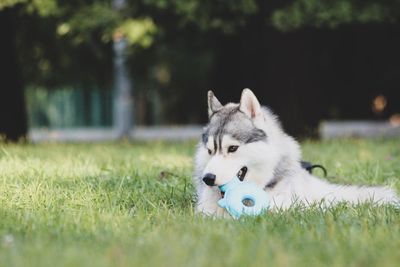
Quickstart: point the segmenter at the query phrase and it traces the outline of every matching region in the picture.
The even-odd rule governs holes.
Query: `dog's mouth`
[[[245,165],[244,167],[243,167],[238,171],[237,176],[238,177],[240,181],[243,181],[247,173],[248,169]],[[220,191],[222,199],[224,197],[225,193],[225,192]]]
[[[247,173],[248,169],[245,165],[244,167],[241,168],[237,174],[237,178],[238,177],[240,181],[243,181]]]

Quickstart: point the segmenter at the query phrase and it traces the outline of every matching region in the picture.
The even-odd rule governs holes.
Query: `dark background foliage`
[[[2,33],[0,71],[0,131],[13,140],[26,134],[27,128],[26,110],[24,100],[24,88],[39,87],[54,91],[61,87],[96,88],[107,91],[113,88],[112,63],[112,39],[115,32],[122,31],[129,39],[128,62],[134,86],[136,122],[142,124],[173,124],[204,123],[206,119],[206,90],[213,89],[222,102],[237,101],[243,88],[250,87],[263,103],[271,107],[282,119],[287,130],[296,136],[315,134],[320,121],[326,119],[386,119],[400,111],[400,33],[399,20],[400,1],[312,0],[274,1],[250,0],[215,1],[181,0],[130,0],[122,11],[113,10],[111,1],[99,0],[47,0],[43,1],[7,0],[0,3],[0,25]],[[371,108],[373,99],[382,94],[388,102],[384,110],[377,112]]]

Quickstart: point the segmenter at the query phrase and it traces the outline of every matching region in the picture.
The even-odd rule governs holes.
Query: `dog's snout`
[[[215,185],[216,175],[215,175],[211,173],[207,173],[203,178],[204,183],[210,186],[214,186]]]

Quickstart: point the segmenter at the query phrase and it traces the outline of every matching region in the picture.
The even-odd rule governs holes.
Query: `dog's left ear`
[[[210,91],[212,90],[208,91],[208,97],[207,95],[208,105],[208,114],[210,118],[211,116],[211,115],[223,107],[219,100],[216,97],[212,91]]]
[[[250,89],[247,88],[242,91],[239,109],[251,118],[254,118],[261,114],[261,106],[258,100],[254,94]]]

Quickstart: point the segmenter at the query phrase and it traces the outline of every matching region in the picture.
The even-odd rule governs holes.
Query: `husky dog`
[[[207,215],[226,216],[225,210],[219,207],[217,203],[222,196],[218,186],[225,184],[233,177],[237,177],[241,180],[251,181],[257,184],[267,192],[270,199],[271,209],[288,209],[294,204],[299,203],[307,206],[313,203],[323,203],[328,206],[343,201],[355,204],[363,202],[382,203],[398,203],[399,199],[394,191],[385,187],[374,187],[343,185],[333,184],[312,175],[300,166],[301,154],[299,144],[291,137],[284,132],[276,116],[267,107],[262,107],[256,97],[250,89],[244,89],[239,104],[229,103],[223,106],[214,95],[212,91],[208,91],[208,105],[209,123],[205,128],[195,156],[195,169],[194,180],[197,191],[197,198],[196,211]]]

